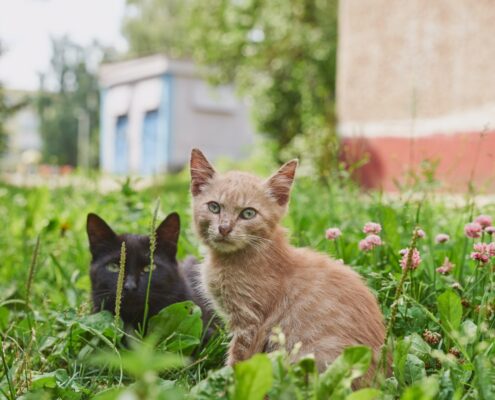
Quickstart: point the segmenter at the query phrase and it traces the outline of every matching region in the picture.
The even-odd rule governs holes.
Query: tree
[[[4,88],[0,82],[0,157],[7,151],[8,147],[8,133],[7,129],[5,125],[8,119],[12,117],[13,115],[27,104],[27,100],[22,100],[14,103],[9,100]]]
[[[202,64],[215,66],[215,79],[220,82],[235,82],[241,93],[250,98],[258,130],[274,140],[276,144],[276,156],[282,150],[289,147],[293,153],[308,157],[310,154],[320,175],[326,175],[331,160],[335,160],[337,145],[335,134],[335,94],[337,31],[337,0],[256,0],[234,1],[212,0],[207,2],[195,1],[191,13],[191,37],[195,56]]]
[[[136,56],[142,56],[157,53],[166,53],[171,56],[176,57],[190,56],[192,52],[191,43],[189,39],[189,30],[187,13],[192,0],[127,0],[128,12],[124,19],[122,31],[129,44],[130,54]]]
[[[337,36],[337,0],[189,0],[184,2],[169,0],[128,0],[134,10],[131,29],[128,21],[124,28],[132,51],[163,51],[179,48],[178,54],[192,54],[195,60],[208,67],[213,81],[217,83],[235,83],[240,93],[250,101],[258,131],[274,140],[276,158],[286,158],[289,154],[310,157],[320,176],[328,176],[331,163],[336,162],[338,146],[335,133],[335,91]],[[168,27],[159,34],[153,31]]]
[[[19,101],[15,102],[11,101],[8,97],[2,84],[0,82],[0,156],[2,156],[6,151],[8,147],[8,133],[5,125],[8,119],[27,104],[27,100],[23,99]],[[0,58],[4,50],[1,41],[0,42]]]
[[[43,141],[43,157],[46,162],[62,165],[66,164],[76,166],[78,159],[78,121],[82,114],[89,118],[90,141],[93,149],[97,148],[98,137],[97,132],[99,124],[99,107],[98,82],[90,61],[101,57],[102,50],[98,44],[85,48],[76,44],[66,37],[52,40],[52,51],[51,68],[48,74],[41,76],[39,92],[37,98],[37,107],[40,120],[40,128]],[[55,90],[51,91],[47,90],[47,85],[51,80],[54,84]],[[97,152],[93,151],[92,166],[97,163]]]

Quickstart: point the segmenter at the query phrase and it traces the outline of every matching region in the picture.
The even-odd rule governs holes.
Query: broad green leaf
[[[372,388],[366,388],[357,391],[351,394],[346,397],[346,400],[376,400],[381,398],[383,394],[380,390]]]
[[[448,331],[455,331],[459,329],[462,317],[462,307],[461,300],[455,292],[448,290],[441,294],[437,299],[439,313],[441,322]]]
[[[138,382],[126,387],[115,387],[103,390],[95,395],[92,399],[97,400],[138,400],[142,399],[165,400],[182,400],[184,397],[182,393],[176,387],[175,382],[159,380],[151,385],[150,382]]]
[[[93,398],[93,400],[116,400],[120,398],[118,397],[123,397],[124,393],[128,391],[128,389],[121,387],[112,387],[114,388],[105,389],[102,391],[97,393]],[[129,396],[129,400],[133,399],[133,398]]]
[[[397,378],[393,376],[388,378],[383,382],[382,388],[385,393],[399,393],[399,384]]]
[[[394,351],[394,373],[400,385],[403,386],[408,385],[416,381],[421,379],[426,375],[424,362],[417,356],[415,354],[421,355],[428,354],[429,347],[425,348],[426,343],[422,343],[422,338],[411,336],[398,341]]]
[[[410,332],[419,331],[424,327],[427,322],[427,318],[423,309],[415,305],[407,305],[406,310],[407,308],[407,315],[409,319],[408,326]]]
[[[149,333],[157,336],[167,350],[176,352],[180,351],[188,356],[200,342],[202,331],[202,327],[201,312],[200,308],[190,301],[175,303],[163,309],[149,320]]]
[[[437,379],[433,377],[423,378],[421,381],[415,383],[411,386],[407,388],[401,398],[401,400],[433,400],[438,392],[439,385]]]
[[[112,314],[108,311],[100,311],[102,312],[86,315],[78,319],[78,322],[83,325],[103,332],[109,325],[113,324],[114,318]]]
[[[230,367],[225,367],[209,374],[207,378],[200,382],[191,389],[191,395],[194,400],[205,400],[216,399],[218,400],[227,399],[230,389],[233,387],[234,379],[233,369]]]
[[[439,384],[439,391],[437,395],[438,400],[449,400],[453,399],[454,393],[454,387],[453,380],[451,374],[451,369],[446,369],[441,372]]]
[[[411,342],[402,338],[401,340],[398,340],[394,349],[393,358],[393,362],[394,360],[393,366],[394,374],[400,386],[405,386],[405,367],[409,350],[411,346]]]
[[[273,378],[272,363],[266,354],[256,354],[250,359],[246,361],[238,363],[235,367],[235,386],[233,400],[262,400],[268,391],[272,386]]]
[[[55,388],[61,385],[68,380],[68,376],[66,371],[62,369],[58,369],[54,371],[33,377],[32,382],[31,389],[43,388]]]
[[[422,361],[426,361],[431,355],[431,347],[423,340],[421,336],[416,333],[414,333],[406,338],[411,343],[410,347],[409,352],[414,355],[421,359]]]
[[[9,315],[10,313],[8,308],[4,306],[5,307],[0,307],[0,332],[3,332],[7,328],[9,319]]]
[[[100,342],[104,343],[111,346],[115,339],[122,336],[122,332],[119,331],[115,325],[113,315],[107,311],[103,311],[98,313],[86,315],[80,317],[76,315],[66,317],[59,321],[66,325],[70,333],[69,340],[66,341],[66,346],[69,351],[77,353],[78,358],[82,359],[94,352]]]
[[[42,388],[53,388],[57,387],[57,381],[55,376],[55,372],[50,372],[37,376],[33,377],[31,388],[33,389]]]
[[[317,390],[317,400],[323,400],[330,399],[335,400],[340,399],[344,399],[350,392],[351,385],[353,380],[362,376],[366,373],[370,365],[372,354],[370,348],[363,346],[347,347],[343,352],[328,368],[325,372],[320,375]]]
[[[118,354],[108,351],[100,353],[92,357],[92,363],[100,365],[107,365],[117,369],[121,368],[129,374],[140,380],[149,373],[154,374],[165,371],[175,369],[184,365],[184,359],[178,355],[173,353],[165,353],[156,349],[157,338],[149,335],[144,342],[138,343],[133,342],[132,349],[124,351]]]
[[[305,374],[306,373],[310,374],[315,372],[316,370],[316,364],[315,360],[313,356],[304,356],[298,361],[298,365],[302,370]]]
[[[424,362],[413,354],[407,354],[406,361],[404,371],[404,379],[406,384],[411,384],[415,382],[420,380],[426,376],[425,366]]]
[[[476,381],[476,386],[478,389],[478,393],[480,397],[480,400],[490,400],[495,399],[495,363],[487,357],[483,355],[478,355],[475,360]]]
[[[73,400],[81,400],[83,397],[83,393],[80,391],[76,391],[71,388],[63,388],[59,387],[53,388],[47,388],[41,389],[34,389],[30,392],[16,398],[18,400],[50,400],[54,399]]]

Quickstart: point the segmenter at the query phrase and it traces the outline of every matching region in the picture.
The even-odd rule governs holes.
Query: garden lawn
[[[89,269],[90,257],[85,229],[87,212],[100,214],[118,232],[149,233],[155,207],[159,199],[158,221],[171,211],[178,211],[183,221],[178,254],[180,260],[189,254],[200,256],[200,246],[192,228],[187,176],[168,177],[164,185],[137,192],[130,181],[124,181],[119,192],[99,194],[96,184],[50,190],[43,188],[17,188],[0,184],[0,329],[1,338],[0,399],[86,399],[95,397],[101,399],[263,399],[267,392],[270,399],[495,399],[495,295],[493,290],[495,254],[478,245],[474,261],[471,256],[474,243],[490,243],[495,238],[484,232],[477,238],[466,237],[465,226],[481,213],[495,218],[495,203],[479,210],[468,196],[463,206],[451,206],[427,187],[410,196],[405,192],[390,201],[377,192],[363,193],[349,182],[326,186],[308,178],[297,178],[286,223],[293,245],[308,246],[342,260],[362,275],[378,298],[389,327],[388,355],[393,359],[392,376],[378,374],[371,388],[352,393],[351,379],[364,374],[370,362],[369,350],[362,347],[349,348],[324,374],[318,375],[309,357],[294,365],[287,363],[287,354],[258,355],[233,369],[222,366],[228,335],[221,333],[203,350],[197,349],[201,336],[200,311],[188,303],[166,308],[150,325],[154,334],[145,339],[128,340],[124,347],[122,326],[108,313],[91,314]],[[362,227],[368,222],[379,222],[381,246],[358,246],[366,237]],[[342,234],[335,239],[326,239],[327,228],[339,228]],[[411,246],[418,249],[409,260],[399,252]],[[449,239],[439,244],[436,237],[443,232]],[[283,334],[274,332],[278,339],[283,341]]]

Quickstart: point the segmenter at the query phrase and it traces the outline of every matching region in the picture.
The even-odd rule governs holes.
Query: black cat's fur
[[[131,234],[117,235],[104,220],[95,214],[89,213],[87,219],[87,231],[92,258],[90,274],[92,287],[93,313],[106,309],[114,314],[117,282],[122,242],[126,244],[126,254],[125,275],[121,308],[121,317],[126,325],[138,328],[143,322],[145,300],[149,274],[150,256],[150,240],[148,236]],[[156,228],[156,249],[154,253],[154,261],[149,298],[149,312],[148,317],[155,315],[163,308],[174,303],[189,300],[193,300],[202,310],[204,326],[211,321],[213,314],[212,309],[203,300],[201,295],[195,292],[195,281],[199,272],[194,258],[190,257],[180,266],[176,259],[177,245],[180,229],[180,219],[178,213],[172,213]]]

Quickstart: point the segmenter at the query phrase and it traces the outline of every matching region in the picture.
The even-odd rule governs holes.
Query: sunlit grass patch
[[[388,355],[393,358],[392,376],[376,376],[373,387],[351,396],[350,378],[364,374],[367,366],[365,349],[350,350],[324,374],[318,376],[310,359],[291,366],[283,353],[257,357],[233,370],[223,366],[227,335],[223,331],[200,350],[202,330],[197,308],[182,309],[180,305],[171,306],[149,320],[149,328],[156,333],[146,340],[135,334],[132,340],[109,313],[90,314],[89,254],[85,226],[87,212],[100,213],[113,222],[118,231],[147,234],[152,220],[176,210],[181,215],[182,225],[178,258],[191,254],[201,257],[200,245],[192,230],[187,177],[172,177],[162,186],[136,191],[131,182],[125,182],[118,192],[98,194],[93,190],[68,187],[59,189],[0,187],[0,256],[0,318],[1,348],[0,398],[65,398],[69,399],[116,398],[125,392],[141,398],[263,398],[267,390],[271,398],[359,399],[390,398],[489,399],[495,396],[494,337],[495,317],[494,271],[495,257],[490,244],[494,239],[485,218],[474,221],[478,215],[495,217],[495,204],[477,208],[471,199],[460,205],[450,205],[440,197],[426,191],[419,196],[386,198],[379,193],[363,193],[351,184],[320,185],[307,178],[297,179],[285,224],[295,245],[312,247],[348,264],[362,275],[376,295],[389,324]],[[381,244],[363,248],[358,244],[371,235],[378,235]],[[253,391],[248,391],[250,379],[260,383]],[[143,366],[140,371],[131,370],[137,359]],[[380,232],[370,226],[363,228],[369,222],[380,224]],[[158,199],[160,203],[157,217],[153,216]],[[328,228],[338,228],[329,236]],[[263,370],[263,380],[255,378]]]

